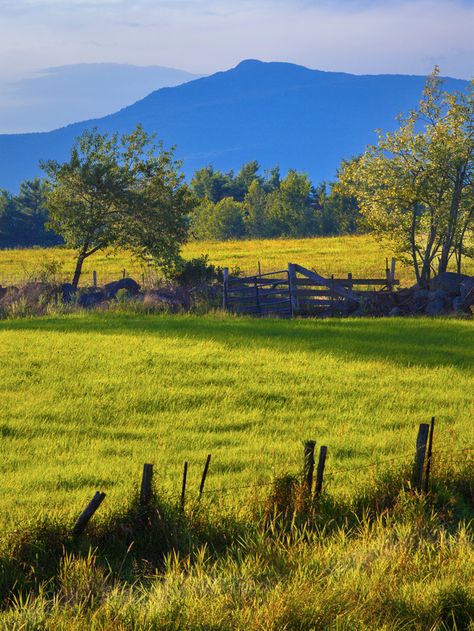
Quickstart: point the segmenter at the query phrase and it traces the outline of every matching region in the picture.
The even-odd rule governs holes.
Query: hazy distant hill
[[[73,125],[47,133],[0,136],[0,186],[14,191],[23,179],[39,174],[38,162],[40,158],[66,159],[74,138],[86,127],[98,126],[102,131],[130,131],[139,121],[147,130],[155,131],[167,146],[177,144],[177,156],[183,160],[185,173],[189,176],[196,169],[210,163],[221,169],[237,168],[246,161],[257,158],[265,169],[278,163],[284,171],[290,167],[306,171],[315,182],[333,177],[342,158],[348,158],[362,151],[365,145],[375,140],[375,130],[394,128],[396,114],[417,105],[426,78],[417,76],[392,75],[359,76],[342,73],[323,72],[285,63],[265,63],[249,60],[230,70],[173,87],[160,89],[134,104],[104,118]],[[467,81],[446,79],[446,87],[449,91],[466,89]]]
[[[107,115],[138,100],[157,88],[173,86],[198,77],[185,71],[159,66],[139,66],[111,63],[97,63],[93,64],[78,64],[49,68],[21,80],[12,82],[0,81],[0,133],[12,133],[38,131],[48,131],[78,121]]]

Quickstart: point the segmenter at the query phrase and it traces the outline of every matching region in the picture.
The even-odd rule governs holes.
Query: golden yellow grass
[[[385,277],[385,260],[392,257],[391,251],[369,235],[318,238],[227,241],[223,242],[195,241],[188,244],[183,250],[184,257],[190,259],[204,254],[208,256],[210,262],[221,267],[239,268],[248,274],[257,271],[259,261],[263,272],[285,269],[290,261],[316,270],[324,275],[341,276],[351,272],[354,277]],[[39,277],[46,263],[59,262],[65,278],[71,278],[74,265],[74,252],[65,248],[0,250],[0,285],[12,284]],[[124,268],[127,274],[140,280],[147,272],[139,261],[135,260],[126,252],[109,251],[105,253],[98,253],[85,262],[82,283],[91,284],[93,269],[97,272],[99,284],[121,277]],[[396,275],[404,286],[414,283],[414,276],[410,266],[397,262]],[[464,272],[474,274],[474,262],[466,260]]]

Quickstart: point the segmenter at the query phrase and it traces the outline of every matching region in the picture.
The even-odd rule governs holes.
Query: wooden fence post
[[[203,492],[206,479],[210,463],[211,458],[211,454],[208,454],[204,468],[201,480],[199,491],[199,499],[200,501]]]
[[[297,283],[296,271],[295,264],[288,263],[288,276],[289,294],[291,310],[292,317],[299,308],[298,302]]]
[[[421,491],[423,482],[423,475],[427,444],[429,429],[429,424],[420,424],[416,444],[416,450],[413,477],[413,487]]]
[[[304,443],[304,478],[305,490],[308,495],[310,495],[312,491],[313,478],[315,458],[314,460],[314,453],[316,442],[313,440],[309,440]]]
[[[395,283],[395,275],[396,259],[393,257],[391,260],[391,282],[392,280],[391,290],[393,290]]]
[[[222,307],[225,311],[228,307],[228,284],[229,270],[226,266],[223,271],[223,296]]]
[[[185,462],[183,471],[182,488],[180,501],[180,505],[181,511],[184,511],[185,504],[186,482],[187,480],[188,462]]]
[[[436,418],[432,417],[430,425],[427,454],[427,458],[425,474],[425,478],[423,487],[424,493],[428,492],[431,467],[432,454],[433,440],[435,419]]]
[[[94,269],[93,274],[93,285],[95,289],[97,286],[97,273]]]
[[[140,504],[143,506],[149,503],[151,496],[152,482],[153,468],[153,464],[144,464],[143,469],[141,485],[140,496]]]
[[[72,531],[73,535],[78,535],[83,533],[88,523],[106,496],[106,494],[101,492],[96,492],[94,496],[88,505],[85,509],[81,514],[77,520]]]
[[[327,453],[327,446],[321,446],[320,448],[317,469],[315,489],[315,496],[319,496],[321,494],[322,490],[324,472]]]
[[[259,291],[257,280],[255,278],[254,284],[255,288],[256,300],[258,311],[258,312],[261,316],[262,313],[262,310],[261,305]]]
[[[125,278],[126,276],[126,271],[125,267],[122,271],[122,278]]]

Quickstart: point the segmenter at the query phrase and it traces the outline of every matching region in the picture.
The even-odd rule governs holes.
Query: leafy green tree
[[[195,172],[191,182],[191,186],[196,196],[201,199],[206,198],[215,204],[224,198],[232,195],[233,181],[233,172],[225,174],[219,171],[215,171],[212,166],[208,166]]]
[[[21,219],[22,228],[21,241],[23,245],[54,245],[60,243],[61,239],[52,231],[47,229],[46,225],[48,221],[49,213],[46,204],[47,186],[44,180],[38,178],[31,180],[27,180],[21,183],[18,195],[14,196],[14,202],[16,211]]]
[[[442,84],[436,68],[428,80],[418,109],[399,119],[401,125],[394,133],[379,134],[378,144],[368,148],[360,158],[344,166],[341,172],[340,181],[345,190],[356,198],[365,220],[376,236],[389,242],[399,256],[411,261],[419,284],[426,285],[434,268],[438,273],[446,271],[449,262],[453,256],[460,272],[462,255],[473,255],[466,245],[472,239],[474,226],[474,81],[467,93],[447,94],[440,89]]]
[[[16,217],[14,201],[12,195],[8,192],[4,190],[0,190],[0,247],[4,248],[12,246],[12,242],[14,242],[17,226],[15,226],[15,221]]]
[[[279,190],[269,194],[269,202],[267,208],[267,215],[270,225],[270,229],[275,236],[286,236],[291,237],[306,236],[315,232],[315,217],[311,202],[312,185],[308,177],[291,169],[285,178],[281,181]]]
[[[255,160],[243,165],[235,178],[233,179],[231,191],[231,196],[238,201],[243,201],[254,181],[262,182],[262,178],[258,174],[260,167],[259,163]]]
[[[191,233],[192,237],[198,240],[211,240],[215,238],[214,233],[214,225],[215,205],[209,198],[204,197],[195,208],[191,216]]]
[[[362,229],[363,223],[357,201],[355,197],[344,192],[337,182],[331,184],[329,194],[325,195],[324,200],[321,206],[320,217],[320,226],[321,234],[326,235],[349,234],[358,232]]]
[[[48,177],[48,189],[46,203],[50,211],[50,226],[63,237],[68,246],[76,250],[77,256],[72,285],[77,288],[84,261],[96,252],[111,247],[126,248],[138,257],[166,268],[171,267],[179,258],[180,247],[187,240],[188,218],[195,205],[195,200],[178,170],[181,165],[173,159],[173,153],[155,145],[152,138],[139,126],[131,134],[122,136],[101,134],[96,129],[84,132],[74,143],[69,160],[63,163],[51,160],[41,164]]]
[[[245,207],[244,203],[237,201],[230,197],[226,197],[215,204],[205,197],[198,206],[193,214],[192,225],[192,233],[195,238],[200,239],[218,240],[239,239],[245,237],[245,232],[244,217]]]
[[[260,180],[255,178],[250,185],[244,200],[244,207],[245,205],[244,216],[246,234],[251,237],[260,238],[267,235],[267,219],[266,215],[267,203],[267,195]]]
[[[277,165],[269,170],[265,171],[264,185],[264,189],[268,194],[276,190],[279,190],[281,179],[280,169]]]

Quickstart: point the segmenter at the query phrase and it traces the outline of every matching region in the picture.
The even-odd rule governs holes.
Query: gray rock
[[[428,301],[431,302],[439,301],[446,302],[449,296],[448,295],[445,291],[439,289],[432,291],[428,292]]]
[[[106,296],[103,291],[85,291],[80,293],[78,299],[78,305],[83,308],[92,308],[96,306],[104,301]]]
[[[413,295],[413,299],[418,302],[427,301],[430,294],[430,293],[427,289],[423,288],[418,288],[414,290]]]
[[[60,289],[62,296],[62,302],[67,303],[71,302],[76,292],[76,291],[71,283],[63,283],[65,284],[61,285]]]
[[[462,282],[460,288],[460,296],[462,300],[466,307],[474,305],[474,276],[471,276]]]
[[[442,272],[431,280],[430,284],[430,288],[432,291],[437,290],[441,290],[452,296],[457,296],[460,292],[460,287],[462,283],[470,278],[469,276],[452,272]]]
[[[452,309],[455,313],[459,314],[466,313],[466,307],[461,297],[459,296],[458,296],[452,300]]]
[[[436,300],[431,300],[428,304],[426,308],[425,313],[432,316],[441,315],[445,313],[444,301],[438,299],[434,299]]]
[[[114,298],[119,290],[124,290],[131,296],[137,295],[140,290],[140,285],[135,281],[131,278],[125,278],[106,284],[104,287],[105,294],[108,299]]]
[[[401,309],[398,307],[393,307],[388,314],[388,317],[397,317],[401,315],[402,313]]]

